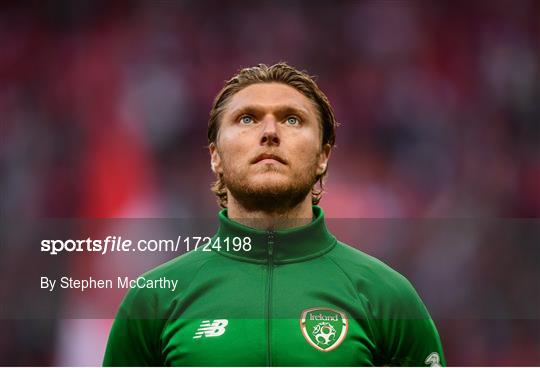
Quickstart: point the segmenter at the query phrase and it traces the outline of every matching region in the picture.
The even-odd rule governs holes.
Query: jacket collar
[[[286,263],[299,262],[317,257],[329,251],[335,244],[337,240],[328,230],[325,223],[323,210],[320,206],[313,205],[313,219],[311,223],[302,226],[281,230],[268,231],[252,228],[234,221],[228,217],[227,209],[221,210],[218,215],[220,225],[216,235],[212,239],[212,248],[222,254],[238,260],[259,263]]]

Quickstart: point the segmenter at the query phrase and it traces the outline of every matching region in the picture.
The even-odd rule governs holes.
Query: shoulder
[[[359,282],[383,284],[403,284],[409,282],[404,276],[382,261],[345,243],[338,241],[335,248],[328,255],[330,258],[352,276],[358,279]]]
[[[423,305],[417,292],[409,280],[403,275],[382,261],[355,248],[342,242],[338,242],[333,251],[328,253],[328,257],[342,269],[348,276],[354,284],[357,291],[369,301],[375,314],[383,314],[390,313],[390,307],[393,311],[398,310],[402,313],[412,313],[417,314],[423,310]]]

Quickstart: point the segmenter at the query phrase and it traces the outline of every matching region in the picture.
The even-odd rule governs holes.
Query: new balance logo
[[[215,337],[223,335],[225,332],[225,328],[228,324],[228,319],[218,319],[211,322],[207,320],[202,321],[200,326],[193,337],[195,339],[203,337]]]

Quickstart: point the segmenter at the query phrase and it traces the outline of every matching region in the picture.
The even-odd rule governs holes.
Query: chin
[[[284,175],[275,172],[271,173],[257,174],[251,177],[246,183],[246,187],[257,188],[263,187],[274,188],[279,188],[283,187],[284,188],[290,186],[291,182],[290,178]]]

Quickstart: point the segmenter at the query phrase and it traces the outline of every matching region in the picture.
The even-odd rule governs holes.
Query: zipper
[[[272,365],[271,338],[271,318],[270,318],[272,311],[272,279],[273,269],[274,235],[274,231],[269,230],[267,234],[268,256],[268,270],[267,287],[268,293],[267,298],[266,313],[267,335],[267,367]]]

